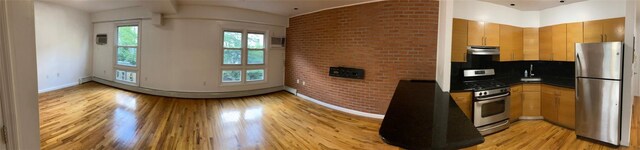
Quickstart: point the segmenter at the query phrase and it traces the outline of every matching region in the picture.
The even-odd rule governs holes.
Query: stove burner
[[[469,81],[464,83],[466,86],[474,90],[481,90],[498,88],[507,87],[507,85],[501,82],[493,80],[482,80],[480,81]]]

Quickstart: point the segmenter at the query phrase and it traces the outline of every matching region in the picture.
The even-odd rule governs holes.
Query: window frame
[[[128,22],[116,23],[114,29],[114,35],[113,59],[113,66],[114,70],[113,81],[124,84],[135,86],[139,86],[140,84],[140,80],[141,52],[141,36],[142,38],[141,29],[141,23],[138,21],[130,21],[132,22]],[[119,27],[125,27],[128,26],[137,26],[138,29],[137,46],[120,46],[118,41],[119,39],[119,30],[118,32]],[[121,48],[119,47],[132,48],[136,48],[136,66],[119,65],[118,62],[118,48]],[[135,72],[136,74],[136,79],[135,83],[133,83],[126,81],[117,80],[116,75],[116,71],[119,70],[131,72]]]
[[[219,74],[220,76],[219,81],[221,86],[233,86],[253,84],[262,84],[267,83],[268,77],[268,71],[267,67],[268,63],[268,53],[270,44],[269,41],[270,39],[268,38],[270,34],[268,30],[237,29],[231,28],[223,28],[220,36],[221,38],[220,43],[222,48],[220,54],[221,62]],[[224,32],[237,32],[242,33],[242,56],[241,64],[224,64],[224,50],[229,48],[224,48]],[[259,34],[264,34],[264,49],[248,49],[248,33]],[[223,82],[222,79],[223,77],[222,72],[229,70],[241,70],[241,82]],[[249,50],[263,50],[263,64],[248,64],[248,54]],[[264,79],[256,81],[247,81],[247,70],[256,70],[260,69],[264,70]]]
[[[243,66],[246,58],[245,55],[246,42],[245,42],[247,38],[243,30],[223,30],[222,35],[221,42],[222,40],[222,50],[221,57],[222,55],[221,64],[224,66]],[[240,33],[242,34],[241,43],[241,48],[228,48],[224,47],[224,33],[227,32],[235,32]],[[233,50],[240,50],[241,52],[241,57],[240,64],[225,64],[224,61],[224,52],[226,49]]]

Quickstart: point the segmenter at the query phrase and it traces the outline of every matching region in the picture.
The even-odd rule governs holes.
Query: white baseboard
[[[48,88],[43,89],[39,89],[38,91],[39,95],[40,93],[44,93],[57,90],[66,88],[78,85],[81,83],[77,82],[71,82],[73,83],[69,83],[61,85]]]
[[[285,86],[284,85],[284,90],[292,94],[297,95],[297,89],[291,87]]]
[[[379,119],[383,119],[385,115],[376,114],[364,112],[359,111],[346,108],[330,104],[320,101],[302,94],[298,93],[294,95],[296,95],[304,99],[320,105],[323,106],[327,107],[331,109],[337,110],[343,112],[355,115],[360,116],[371,118]]]

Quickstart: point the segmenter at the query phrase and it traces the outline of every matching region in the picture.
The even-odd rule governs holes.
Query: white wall
[[[34,150],[40,148],[38,103],[37,88],[37,75],[34,16],[34,5],[32,0],[0,0],[0,19],[1,27],[5,29],[0,31],[0,36],[2,40],[1,49],[6,54],[2,63],[10,63],[2,71],[9,75],[9,82],[3,84],[12,89],[9,93],[1,93],[10,95],[8,99],[9,103],[3,103],[2,109],[9,114],[4,115],[8,129],[10,138],[9,143],[13,143],[13,147],[9,147],[6,149]]]
[[[79,79],[91,76],[92,51],[91,46],[93,27],[91,20],[90,14],[85,12],[68,7],[44,2],[35,2],[36,43],[38,71],[38,88],[39,92],[43,92],[50,91],[79,84]]]
[[[439,85],[443,91],[450,91],[450,84],[451,62],[451,46],[452,42],[453,6],[454,1],[442,1],[439,4],[438,34],[437,57],[436,80]]]
[[[546,26],[565,23],[578,22],[593,20],[599,20],[603,19],[625,17],[626,1],[624,0],[586,0],[588,1],[579,2],[570,4],[547,9],[540,11],[540,26]]]
[[[232,86],[221,86],[222,40],[222,32],[224,28],[254,30],[267,32],[269,37],[285,37],[285,27],[282,21],[286,18],[253,11],[239,9],[217,9],[217,7],[191,6],[181,6],[179,14],[167,16],[163,19],[163,26],[155,26],[149,19],[137,20],[141,23],[140,30],[141,37],[140,68],[140,76],[139,81],[141,87],[160,90],[186,92],[228,92],[260,89],[283,86],[284,68],[284,49],[267,48],[266,73],[266,82],[262,83]],[[112,41],[114,38],[116,22],[103,22],[94,24],[94,34],[108,34],[110,40],[107,45],[94,45],[94,55],[93,76],[103,79],[113,81],[114,77],[113,59],[114,61],[114,49]],[[200,15],[202,14],[230,14],[241,15],[239,21],[231,21],[232,17],[224,15]],[[275,17],[277,22],[270,22],[264,18]],[[223,12],[211,13],[222,10],[226,10],[230,12]],[[266,25],[268,24],[281,24],[279,25]],[[104,16],[105,12],[100,14]]]
[[[456,18],[471,20],[488,22],[504,24],[521,27],[539,27],[539,12],[535,11],[522,11],[504,6],[482,1],[474,0],[458,0],[453,2],[453,17]]]

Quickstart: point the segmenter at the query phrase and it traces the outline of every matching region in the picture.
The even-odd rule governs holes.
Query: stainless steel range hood
[[[468,52],[468,54],[475,55],[498,55],[500,54],[500,50],[499,47],[487,46],[469,46],[468,48],[467,46]]]

